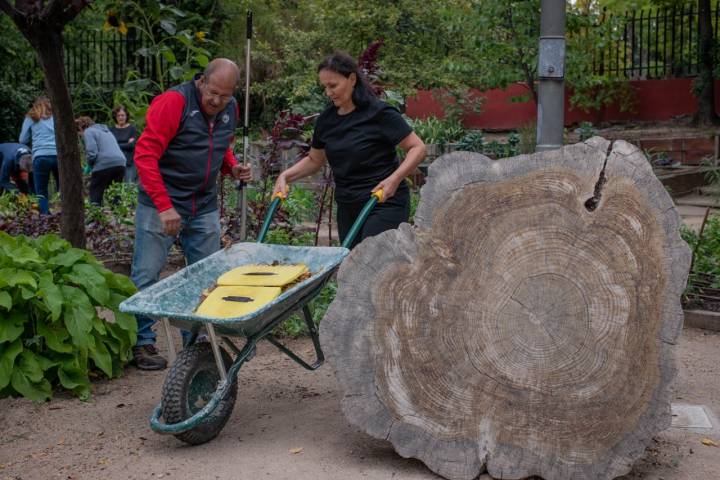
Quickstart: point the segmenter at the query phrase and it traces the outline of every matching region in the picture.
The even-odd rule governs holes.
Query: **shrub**
[[[88,251],[71,247],[69,243],[52,234],[31,238],[24,236],[13,237],[0,231],[0,396],[21,395],[36,401],[51,399],[53,388],[61,387],[71,391],[81,399],[90,398],[90,376],[101,373],[109,377],[120,376],[123,366],[131,359],[131,348],[136,342],[136,323],[133,316],[119,312],[119,303],[136,291],[129,278],[109,272]],[[113,313],[114,321],[108,321],[100,313]]]

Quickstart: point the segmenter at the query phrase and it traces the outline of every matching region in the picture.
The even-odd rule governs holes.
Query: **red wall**
[[[621,112],[617,105],[612,105],[599,112],[587,112],[569,107],[568,95],[566,92],[566,103],[565,124],[570,125],[584,121],[594,122],[657,121],[667,120],[680,115],[692,116],[697,108],[697,101],[692,92],[692,78],[660,80],[642,80],[630,82],[635,92],[636,106],[633,112]],[[503,90],[497,89],[474,93],[485,98],[480,114],[467,114],[463,122],[467,128],[490,130],[511,130],[535,121],[537,110],[535,101],[519,102],[510,100],[514,97],[527,97],[529,93],[527,87],[520,83],[514,84]],[[420,91],[416,97],[408,99],[406,113],[413,118],[442,117],[442,108],[429,91]],[[716,94],[716,111],[720,112],[720,95]],[[715,86],[717,92],[720,92],[720,79]]]

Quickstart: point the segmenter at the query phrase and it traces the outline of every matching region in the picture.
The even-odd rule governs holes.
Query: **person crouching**
[[[83,116],[76,119],[78,134],[82,135],[84,140],[87,163],[92,168],[89,192],[90,202],[102,206],[104,192],[111,183],[122,182],[125,174],[126,159],[115,138],[106,125],[94,123],[90,117]]]

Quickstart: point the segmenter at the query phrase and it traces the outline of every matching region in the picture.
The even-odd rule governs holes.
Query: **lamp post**
[[[565,56],[565,0],[541,0],[541,24],[539,44],[538,67],[538,75],[539,81],[538,92],[537,136],[536,151],[544,151],[560,148],[563,143],[564,115],[564,78]]]

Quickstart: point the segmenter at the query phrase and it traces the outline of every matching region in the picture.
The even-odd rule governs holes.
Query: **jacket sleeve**
[[[232,147],[229,147],[225,153],[223,157],[223,164],[221,168],[221,173],[225,175],[232,175],[232,167],[238,164],[238,162],[233,152]],[[230,142],[233,143],[234,139]]]
[[[156,97],[152,102],[148,110],[146,118],[146,126],[136,143],[134,159],[140,181],[144,190],[150,196],[159,213],[165,211],[173,207],[171,200],[164,183],[159,168],[159,161],[163,155],[169,143],[176,134],[180,123],[185,103],[183,96],[177,91],[168,91]]]
[[[19,138],[19,143],[29,146],[31,145],[31,132],[30,128],[33,122],[30,118],[26,116],[23,121]]]
[[[98,155],[98,143],[93,133],[88,127],[83,134],[85,147],[85,151],[88,165],[92,167],[95,163]]]

